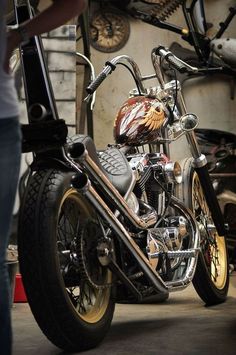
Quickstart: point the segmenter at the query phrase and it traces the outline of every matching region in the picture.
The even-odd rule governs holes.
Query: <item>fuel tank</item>
[[[127,99],[121,107],[116,117],[114,125],[114,139],[117,144],[140,145],[153,142],[157,140],[161,135],[161,127],[164,125],[168,118],[167,112],[163,104],[157,99],[147,97],[143,96],[138,96]]]
[[[232,38],[220,38],[211,41],[211,47],[213,52],[217,55],[226,63],[230,65],[234,68],[236,68],[236,39]]]

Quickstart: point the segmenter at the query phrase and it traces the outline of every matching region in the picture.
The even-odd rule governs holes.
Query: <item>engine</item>
[[[145,251],[153,268],[158,270],[165,274],[172,272],[180,263],[181,259],[176,252],[180,251],[183,245],[183,241],[187,235],[187,220],[176,211],[170,208],[171,212],[167,212],[169,197],[173,192],[176,184],[181,183],[182,179],[181,168],[179,163],[170,161],[163,153],[150,153],[148,154],[138,154],[128,157],[129,163],[136,176],[136,184],[134,189],[127,202],[134,211],[140,215],[147,213],[148,208],[157,210],[159,220],[157,224],[148,230],[145,236]],[[166,257],[168,253],[168,261]]]
[[[152,228],[148,230],[147,241],[147,245],[146,249],[149,260],[154,269],[159,269],[163,274],[167,274],[174,271],[178,267],[182,260],[181,256],[181,252],[185,238],[188,234],[188,224],[186,219],[182,216],[172,216],[165,219],[164,222],[165,226],[157,228]],[[180,252],[178,255],[178,250]]]
[[[150,153],[148,154],[137,154],[133,156],[128,157],[129,163],[132,169],[136,175],[136,184],[134,190],[135,195],[138,199],[143,201],[154,207],[160,217],[164,213],[165,205],[165,199],[167,193],[172,193],[173,186],[177,183],[182,182],[181,168],[178,162],[173,162],[168,159],[163,153]]]

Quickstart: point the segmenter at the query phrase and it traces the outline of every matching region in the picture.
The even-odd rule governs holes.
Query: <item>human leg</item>
[[[2,355],[7,355],[11,354],[11,344],[12,340],[10,310],[10,292],[8,272],[6,261],[5,261],[12,216],[19,173],[21,149],[21,136],[19,123],[17,118],[7,118],[5,119],[0,119],[0,346]]]

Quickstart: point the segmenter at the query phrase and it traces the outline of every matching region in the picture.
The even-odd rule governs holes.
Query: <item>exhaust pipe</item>
[[[136,260],[140,267],[151,283],[155,287],[157,291],[167,295],[168,293],[168,289],[164,282],[156,271],[152,267],[149,261],[135,242],[131,237],[122,224],[116,217],[104,201],[92,186],[87,176],[84,173],[80,172],[73,176],[71,182],[73,187],[80,193],[84,195],[98,212],[109,224],[116,234],[125,245],[132,254]]]
[[[70,155],[74,160],[79,162],[92,176],[99,184],[109,197],[117,210],[118,210],[137,228],[142,229],[146,229],[152,226],[156,223],[158,218],[157,213],[154,209],[146,214],[141,216],[137,216],[134,212],[128,205],[125,200],[120,194],[117,190],[112,184],[106,176],[90,157],[83,143],[74,143],[70,151]]]

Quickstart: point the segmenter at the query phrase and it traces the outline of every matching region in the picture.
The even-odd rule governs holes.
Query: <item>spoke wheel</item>
[[[43,170],[35,173],[29,179],[21,208],[19,222],[19,254],[20,266],[28,301],[35,319],[43,332],[55,345],[67,351],[83,351],[97,346],[101,342],[108,331],[113,317],[114,303],[112,296],[112,275],[108,268],[101,265],[97,259],[96,248],[100,235],[96,212],[82,196],[69,186],[72,174],[53,170]],[[96,223],[96,235],[84,227],[92,222]],[[92,275],[93,283],[90,282],[85,271],[85,265],[89,270],[89,275]],[[83,241],[84,249],[81,253],[81,241]]]
[[[85,274],[85,270],[81,270],[81,265],[84,265],[86,257],[86,264],[95,279],[95,282],[99,282],[103,285],[111,281],[111,274],[108,269],[101,266],[97,258],[97,251],[96,249],[98,240],[94,230],[86,235],[83,235],[90,230],[84,226],[84,222],[91,217],[91,212],[86,206],[84,202],[74,189],[70,189],[65,194],[62,201],[58,221],[58,226],[57,243],[61,272],[63,276],[66,288],[72,303],[81,318],[87,322],[92,323],[96,323],[103,317],[109,302],[110,292],[110,288],[102,289],[97,288],[90,283]],[[83,244],[83,252],[81,252],[80,244]],[[78,285],[78,277],[80,281]],[[95,225],[99,228],[98,224]],[[91,244],[91,238],[93,242]],[[101,281],[101,275],[103,276]]]
[[[204,262],[210,276],[212,282],[217,289],[223,289],[226,283],[227,277],[227,255],[225,239],[224,237],[220,237],[214,227],[214,223],[212,220],[211,215],[204,196],[199,179],[196,173],[194,173],[193,178],[193,189],[192,194],[193,206],[193,210],[199,225],[200,233],[205,238],[201,238],[201,249]]]
[[[213,222],[199,179],[191,164],[192,160],[189,158],[182,161],[181,163],[183,174],[183,181],[177,190],[177,196],[182,199],[186,206],[192,210],[197,220],[200,234],[200,245],[201,251],[199,255],[195,275],[193,279],[193,284],[198,294],[207,305],[213,305],[226,301],[229,284],[228,259],[226,241],[224,236],[219,236]]]

